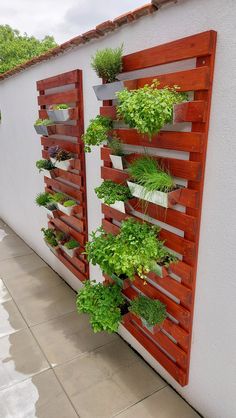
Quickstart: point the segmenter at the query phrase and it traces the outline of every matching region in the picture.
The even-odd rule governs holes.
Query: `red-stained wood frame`
[[[135,89],[151,83],[156,78],[161,82],[158,88],[168,85],[178,85],[181,91],[193,91],[193,101],[175,106],[173,123],[192,122],[191,132],[167,131],[162,131],[150,141],[146,136],[138,134],[135,129],[116,129],[112,131],[127,145],[157,148],[168,150],[189,152],[189,159],[185,159],[156,157],[170,172],[174,176],[187,181],[187,186],[182,190],[177,203],[185,207],[185,212],[180,212],[173,207],[166,209],[154,204],[144,205],[136,199],[130,201],[131,209],[128,213],[124,214],[103,204],[102,211],[104,216],[103,223],[105,230],[115,234],[119,233],[119,223],[131,216],[140,221],[145,208],[145,214],[149,216],[148,222],[158,221],[182,231],[182,235],[170,231],[163,226],[159,237],[164,240],[167,247],[179,253],[182,257],[181,261],[170,266],[168,276],[163,278],[153,273],[149,273],[146,286],[138,276],[130,286],[122,291],[129,300],[135,298],[140,292],[151,298],[160,299],[166,306],[168,315],[159,334],[152,335],[148,329],[144,327],[139,319],[130,313],[125,316],[123,322],[124,326],[153,357],[159,362],[180,385],[184,386],[188,384],[189,376],[191,344],[195,292],[203,190],[211,101],[216,43],[216,32],[211,30],[162,45],[128,55],[123,58],[123,73],[129,73],[129,78],[133,71],[175,62],[178,69],[178,61],[192,59],[196,60],[195,68],[158,75],[158,69],[155,77],[148,77],[125,81],[125,86],[129,89]],[[101,170],[102,179],[111,179],[118,183],[125,183],[129,176],[126,172],[112,168],[110,157],[110,149],[106,146],[101,149],[101,156],[103,163]],[[100,114],[117,120],[116,110],[111,101],[104,101],[100,109]],[[132,161],[138,154],[135,152],[126,157],[127,161]],[[111,281],[110,277],[104,276],[105,281]]]
[[[66,150],[75,154],[76,157],[68,171],[57,169],[53,170],[53,178],[44,177],[46,191],[53,194],[59,190],[77,201],[77,205],[70,216],[68,216],[58,210],[53,212],[53,216],[48,215],[49,227],[67,233],[80,243],[79,249],[75,251],[74,257],[71,258],[61,250],[58,250],[57,257],[80,281],[88,280],[89,268],[86,258],[82,253],[84,249],[84,245],[88,238],[86,183],[86,169],[85,162],[84,145],[81,137],[84,131],[83,87],[82,84],[82,70],[75,70],[51,77],[37,82],[39,112],[39,118],[48,118],[46,108],[53,104],[67,103],[72,106],[70,112],[70,121],[56,125],[56,134],[48,137],[41,137],[42,153],[42,158],[48,158],[48,147],[57,145]],[[55,93],[49,89],[56,89]],[[62,138],[57,136],[63,136],[63,140]]]

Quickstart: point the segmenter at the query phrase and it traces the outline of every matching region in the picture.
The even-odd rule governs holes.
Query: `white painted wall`
[[[41,148],[39,139],[33,128],[33,123],[37,116],[36,81],[71,69],[82,68],[84,76],[85,122],[98,113],[99,104],[95,99],[91,86],[97,83],[97,78],[90,68],[90,57],[97,49],[107,46],[116,46],[124,42],[126,54],[210,29],[218,30],[218,39],[208,152],[203,207],[192,350],[189,386],[182,388],[159,366],[125,330],[121,330],[122,335],[137,348],[152,366],[188,401],[206,418],[236,418],[236,358],[235,354],[236,332],[234,321],[236,314],[236,287],[235,283],[236,269],[234,260],[236,240],[235,205],[236,184],[235,179],[236,144],[235,136],[236,126],[236,53],[235,44],[236,26],[235,22],[236,4],[234,0],[188,0],[163,8],[157,13],[122,28],[109,36],[90,43],[54,59],[31,68],[5,81],[0,84],[0,108],[2,112],[2,122],[0,126],[0,216],[44,259],[76,289],[78,285],[71,273],[55,260],[42,241],[40,229],[46,222],[46,215],[33,204],[36,193],[43,189],[43,179],[36,171],[34,165],[36,160],[40,158]],[[100,203],[95,197],[93,190],[100,182],[100,155],[98,149],[87,157],[88,207],[90,231],[98,226],[101,220]],[[92,278],[101,279],[100,271],[93,268],[90,273]]]

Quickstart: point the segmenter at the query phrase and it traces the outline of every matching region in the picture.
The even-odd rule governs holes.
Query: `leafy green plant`
[[[63,204],[65,201],[69,199],[65,194],[60,192],[56,192],[55,194],[54,192],[53,199],[55,202]]]
[[[173,177],[167,172],[162,169],[161,168],[158,163],[155,159],[147,155],[142,157],[134,159],[128,167],[128,171],[132,179],[145,188],[147,192],[152,192],[157,190],[163,192],[168,192],[172,190],[176,187]]]
[[[95,119],[91,119],[88,127],[85,134],[81,137],[85,145],[84,150],[85,148],[85,152],[91,152],[91,146],[96,146],[100,145],[104,142],[108,141],[109,137],[108,136],[109,131],[112,129],[112,120],[109,118],[97,115]]]
[[[70,235],[62,231],[56,231],[55,235],[58,242],[63,245],[69,240],[70,240]]]
[[[94,332],[106,331],[110,333],[117,331],[122,318],[121,313],[121,307],[125,301],[123,295],[122,297],[120,286],[112,285],[105,286],[101,283],[97,283],[87,280],[83,287],[78,293],[77,301],[76,303],[78,312],[86,313],[90,315],[90,322]]]
[[[140,296],[132,300],[131,299],[129,310],[135,314],[136,315],[142,318],[147,322],[148,326],[154,326],[162,323],[165,319],[167,317],[166,308],[164,304],[158,300],[154,300],[144,296],[140,295]]]
[[[37,119],[34,125],[39,126],[47,126],[55,124],[53,123],[55,122],[49,119]]]
[[[99,187],[95,188],[95,192],[97,195],[99,199],[103,199],[105,204],[109,205],[113,204],[117,201],[121,201],[124,202],[131,198],[132,196],[128,188],[122,184],[118,184],[110,180],[105,180]]]
[[[70,250],[73,249],[77,248],[81,245],[76,241],[77,240],[71,239],[64,244],[66,248]]]
[[[71,207],[75,205],[76,205],[76,201],[72,200],[68,200],[66,201],[62,204],[66,207]]]
[[[48,193],[40,193],[36,196],[35,201],[35,203],[39,206],[46,206],[51,203],[52,203],[52,196]]]
[[[42,228],[41,230],[43,233],[45,241],[51,246],[54,247],[58,246],[58,244],[54,230],[49,228],[49,229]]]
[[[52,107],[53,110],[59,110],[68,109],[69,107],[69,105],[62,103],[64,104],[60,104],[54,105]]]
[[[134,90],[129,90],[125,89],[117,93],[117,95],[119,102],[117,109],[117,113],[120,118],[123,118],[126,123],[132,128],[136,128],[139,133],[146,134],[148,135],[150,140],[153,135],[158,133],[162,129],[164,125],[172,121],[173,109],[173,105],[187,100],[187,96],[186,93],[178,93],[178,86],[171,87],[165,87],[162,89],[158,89],[159,82],[154,79],[152,85],[146,85],[142,88]]]
[[[125,155],[124,152],[123,145],[120,140],[116,137],[114,136],[113,138],[109,139],[109,141],[108,145],[111,150],[112,155],[120,156],[124,156]]]
[[[164,242],[158,239],[158,235],[160,228],[156,226],[152,226],[144,222],[139,222],[131,218],[121,222],[121,228],[118,235],[108,234],[101,227],[91,234],[91,241],[87,242],[85,250],[89,260],[94,265],[98,264],[104,273],[110,275],[115,274],[118,276],[128,277],[132,280],[137,273],[142,279],[149,272],[154,270],[156,263],[162,264],[166,266],[177,259],[164,247]]]
[[[51,161],[52,160],[42,159],[37,161],[36,162],[36,166],[39,170],[39,172],[44,171],[42,170],[46,170],[50,171],[54,169],[55,169],[55,167]]]
[[[122,70],[122,64],[123,44],[122,46],[114,49],[108,48],[103,49],[96,52],[95,56],[92,57],[91,66],[95,71],[99,78],[103,78],[105,82],[111,82],[115,81],[117,76]]]

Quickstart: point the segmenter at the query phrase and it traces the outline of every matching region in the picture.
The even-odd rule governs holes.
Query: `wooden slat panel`
[[[60,182],[57,180],[52,179],[45,177],[45,182],[48,187],[52,187],[54,191],[55,190],[60,191],[75,199],[80,201],[81,203],[83,200],[83,193],[80,191],[72,187]]]
[[[207,67],[201,67],[189,70],[180,71],[174,73],[162,74],[150,77],[141,78],[136,80],[128,80],[124,81],[124,84],[127,89],[132,90],[137,89],[143,87],[147,84],[152,84],[154,79],[158,79],[159,83],[160,83],[157,88],[160,89],[166,86],[172,87],[176,85],[179,87],[178,91],[193,91],[206,90],[210,88],[209,68]]]
[[[61,254],[59,254],[58,257],[61,262],[76,276],[79,280],[83,282],[83,281],[87,280],[87,279],[86,275],[82,274],[73,264]]]
[[[62,212],[58,211],[60,214],[60,219],[66,223],[67,223],[72,227],[79,230],[79,231],[83,232],[85,228],[84,227],[84,220],[79,219],[76,217],[71,215],[71,216],[66,215]]]
[[[56,127],[56,133],[57,135],[61,135],[75,137],[80,135],[80,128],[79,126],[75,126],[62,124],[57,124]]]
[[[116,129],[112,132],[117,135],[125,145],[126,144],[156,148],[170,149],[173,150],[191,152],[201,152],[202,148],[203,136],[201,133],[195,132],[183,132],[167,131],[163,131],[158,134],[153,136],[151,142],[148,137],[149,136],[142,135],[138,133],[135,129]]]
[[[124,320],[124,326],[151,355],[170,373],[180,384],[184,386],[187,380],[186,376],[186,372],[185,372],[179,367],[159,349],[153,341],[145,336],[146,335],[139,330],[132,322],[128,320]]]
[[[75,70],[64,73],[38,81],[37,82],[37,90],[44,90],[48,89],[62,86],[70,84],[78,83],[80,80],[79,70]]]
[[[43,105],[47,105],[65,103],[72,103],[77,102],[79,98],[79,94],[77,89],[73,89],[67,91],[43,95],[38,96],[38,105],[42,106]]]
[[[206,102],[199,100],[197,101],[187,102],[181,103],[179,104],[174,106],[173,119],[173,123],[192,122],[205,122],[205,120]]]
[[[78,118],[78,108],[71,108],[73,109],[69,109],[69,112],[70,120],[77,120]],[[40,109],[39,112],[39,118],[43,119],[47,119],[48,117],[47,111],[44,109]]]
[[[62,169],[56,169],[56,177],[59,177],[64,179],[77,186],[82,186],[82,177],[76,173],[74,173],[70,171],[60,170]],[[59,181],[61,180],[59,179],[58,179]]]
[[[159,65],[183,60],[207,55],[213,52],[215,31],[207,31],[205,32],[190,36],[167,43],[130,54],[123,57],[123,72],[127,72]]]
[[[85,238],[84,234],[80,233],[81,232],[76,231],[71,227],[61,220],[57,218],[53,218],[52,220],[51,218],[51,223],[57,228],[62,231],[70,235],[82,245],[86,244],[85,243]]]
[[[114,120],[117,118],[116,109],[116,107],[114,106],[104,106],[100,107],[100,115],[105,117],[109,117]]]
[[[71,152],[75,154],[80,154],[81,152],[81,145],[73,142],[60,139],[57,138],[41,137],[41,142],[42,146],[46,149],[52,146],[56,146],[57,145],[67,151]]]
[[[120,184],[124,184],[129,177],[129,176],[126,172],[108,167],[101,167],[101,176],[104,180],[109,179],[113,180],[115,182]],[[198,192],[194,190],[187,189],[183,188],[185,189],[181,190],[181,194],[179,198],[177,203],[181,205],[186,206],[192,208],[196,208],[198,205]]]

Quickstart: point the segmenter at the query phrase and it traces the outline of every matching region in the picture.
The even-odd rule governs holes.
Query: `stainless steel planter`
[[[116,81],[116,82],[104,84],[93,86],[94,91],[98,100],[110,100],[117,99],[116,93],[123,90],[124,89],[124,85],[123,81]]]

